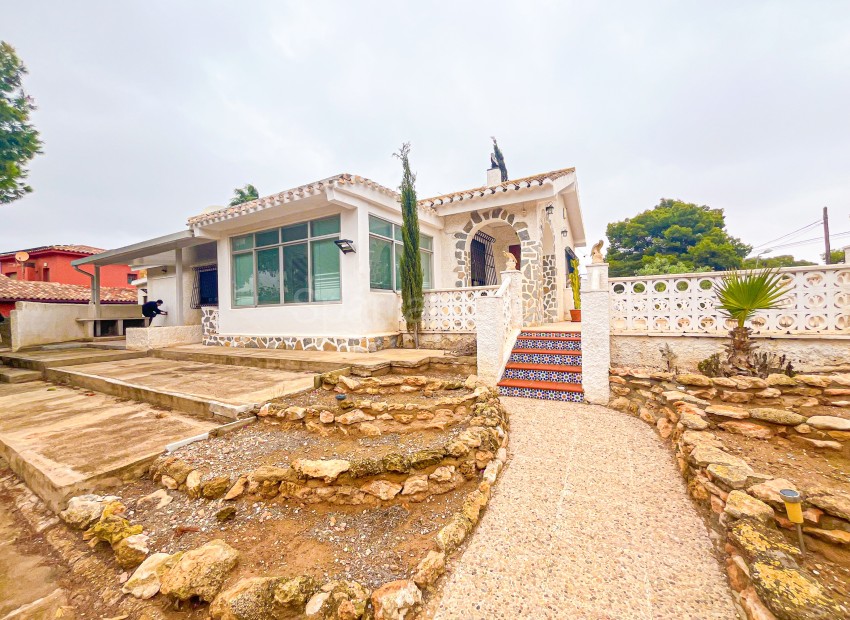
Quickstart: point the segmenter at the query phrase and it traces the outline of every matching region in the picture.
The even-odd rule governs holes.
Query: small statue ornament
[[[600,264],[605,262],[604,258],[601,251],[604,242],[605,241],[601,240],[592,246],[591,251],[591,264]]]
[[[512,253],[508,252],[502,252],[506,260],[506,270],[516,270],[517,262],[515,257]]]

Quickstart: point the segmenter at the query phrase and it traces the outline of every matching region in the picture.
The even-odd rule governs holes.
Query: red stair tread
[[[581,373],[582,370],[581,366],[546,364],[522,363],[514,362],[510,362],[506,365],[506,369],[533,370]]]
[[[537,381],[517,379],[503,379],[497,385],[504,387],[513,387],[535,389],[558,391],[579,392],[583,392],[582,386],[578,384],[574,384],[554,382]]]
[[[581,341],[581,336],[573,337],[574,336],[566,337],[561,337],[539,336],[526,336],[520,335],[516,340],[534,340],[557,341]]]
[[[530,335],[546,333],[552,333],[574,336],[580,337],[581,333],[580,331],[569,331],[547,330],[541,330],[537,331],[531,330],[522,330],[520,334],[530,334]]]
[[[556,355],[568,355],[581,356],[581,350],[566,350],[544,349],[530,349],[514,348],[511,353],[520,353]]]

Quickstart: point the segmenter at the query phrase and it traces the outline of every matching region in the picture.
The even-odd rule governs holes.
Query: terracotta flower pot
[[[572,309],[568,312],[570,312],[570,317],[572,322],[581,322],[581,310],[579,309]]]

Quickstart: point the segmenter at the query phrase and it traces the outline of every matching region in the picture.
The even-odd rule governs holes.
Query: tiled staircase
[[[564,401],[583,402],[582,375],[581,332],[569,331],[522,331],[518,337],[506,366],[502,379],[498,384],[500,395]]]

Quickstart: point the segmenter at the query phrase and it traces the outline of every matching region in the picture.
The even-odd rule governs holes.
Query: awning
[[[142,268],[150,266],[173,265],[174,259],[173,250],[185,248],[208,243],[214,243],[213,239],[195,236],[192,230],[187,230],[155,238],[72,261],[72,265],[77,266],[90,265],[99,266],[119,264]]]

